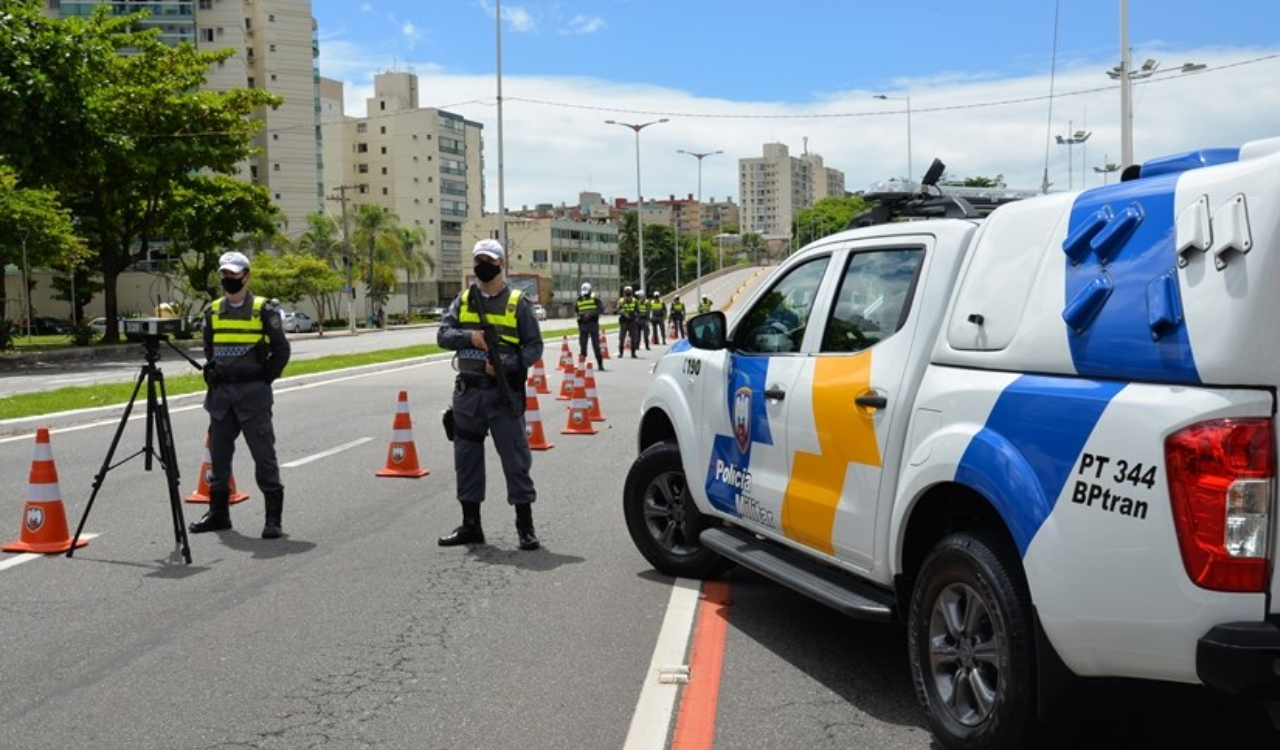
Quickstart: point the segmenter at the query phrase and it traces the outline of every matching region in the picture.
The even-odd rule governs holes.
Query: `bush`
[[[13,330],[14,326],[13,321],[6,319],[0,319],[0,351],[6,351],[14,349],[15,345],[13,339]]]

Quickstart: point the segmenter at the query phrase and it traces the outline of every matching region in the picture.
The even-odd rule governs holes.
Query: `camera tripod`
[[[140,455],[145,457],[145,471],[152,471],[153,459],[158,459],[166,477],[175,538],[175,552],[180,552],[188,565],[192,562],[180,498],[179,477],[163,373],[157,365],[160,356],[159,347],[162,337],[158,335],[148,335],[143,338],[146,362],[141,368],[129,401],[125,408],[101,468],[94,478],[91,494],[74,536],[72,546],[67,552],[67,557],[71,557],[91,509],[108,472]],[[112,465],[112,461],[136,400],[145,381],[146,387],[146,424],[144,448]],[[165,340],[168,345],[184,357],[198,369],[202,369],[200,364]],[[153,438],[158,438],[158,453]]]

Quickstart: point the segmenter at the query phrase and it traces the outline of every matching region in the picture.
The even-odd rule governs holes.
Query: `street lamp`
[[[632,129],[635,134],[637,201],[637,221],[639,276],[639,289],[643,290],[646,286],[646,275],[643,237],[644,233],[642,209],[643,203],[641,187],[640,148],[639,132],[648,126],[668,122],[668,117],[657,120],[638,124],[625,123],[613,120],[606,120],[604,124],[611,124],[618,125]]]
[[[698,215],[697,250],[697,276],[696,299],[701,302],[701,279],[702,275],[701,256],[701,247],[702,227],[704,223],[702,219],[702,160],[706,157],[725,153],[721,150],[706,152],[694,152],[681,149],[676,152],[689,155],[697,159],[698,165]]]
[[[1119,65],[1108,72],[1109,78],[1120,81],[1121,109],[1121,160],[1119,165],[1122,169],[1133,164],[1133,118],[1131,84],[1133,80],[1148,78],[1157,74],[1158,62],[1148,58],[1138,70],[1132,70],[1128,37],[1128,0],[1120,0],[1120,36],[1121,60]],[[1184,63],[1180,68],[1163,70],[1158,73],[1191,73],[1206,69],[1206,65],[1198,63]]]
[[[1067,145],[1069,162],[1068,164],[1069,182],[1069,190],[1073,190],[1073,172],[1072,149],[1075,144],[1082,144],[1086,142],[1091,135],[1091,131],[1079,130],[1074,130],[1071,135],[1065,137],[1061,135],[1056,135],[1056,142],[1060,145]],[[1084,186],[1083,165],[1083,159],[1082,158],[1082,190]],[[1069,123],[1069,130],[1073,129],[1073,123]]]
[[[882,94],[873,96],[873,98],[888,101],[905,101],[906,105],[907,127],[907,161],[908,171],[907,175],[908,183],[913,182],[912,161],[912,138],[911,109],[910,96],[908,95],[901,97],[892,97]]]
[[[1093,171],[1104,175],[1104,185],[1108,184],[1109,174],[1117,171],[1121,168],[1119,164],[1109,162],[1109,155],[1104,155],[1104,165],[1093,167]]]

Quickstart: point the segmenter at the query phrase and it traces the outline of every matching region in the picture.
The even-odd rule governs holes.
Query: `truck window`
[[[738,351],[746,353],[792,353],[800,350],[818,288],[830,260],[828,255],[799,265],[792,269],[755,303],[736,330],[735,344]]]
[[[911,300],[924,256],[923,248],[910,248],[852,253],[849,257],[823,337],[821,352],[846,353],[857,352],[876,344],[898,331],[909,313]]]

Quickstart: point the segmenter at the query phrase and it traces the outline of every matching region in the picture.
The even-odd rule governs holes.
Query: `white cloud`
[[[421,35],[414,23],[409,20],[400,24],[401,33],[409,43],[410,50],[416,44]]]
[[[606,22],[602,18],[595,16],[590,17],[579,15],[570,20],[567,27],[562,33],[571,34],[590,34],[598,32],[606,27]]]
[[[368,3],[363,3],[360,7],[361,12],[368,13],[373,11],[373,6]]]
[[[927,81],[899,81],[893,91],[852,90],[826,93],[807,104],[737,101],[700,97],[676,89],[585,78],[503,76],[504,193],[508,209],[539,203],[574,203],[580,190],[595,190],[609,199],[635,197],[635,136],[629,129],[603,124],[606,119],[637,123],[667,117],[671,121],[645,129],[641,134],[642,186],[645,196],[656,198],[697,194],[697,161],[676,151],[725,151],[702,162],[702,198],[738,199],[738,159],[761,156],[763,143],[783,142],[798,156],[807,137],[809,151],[822,155],[825,165],[845,172],[847,190],[862,190],[875,181],[907,173],[906,102],[875,100],[874,94],[911,95],[912,172],[918,180],[934,157],[943,159],[952,178],[1003,174],[1012,187],[1039,188],[1047,166],[1053,191],[1102,183],[1093,167],[1119,158],[1119,89],[1103,73],[1115,63],[1103,59],[1059,66],[1050,118],[1047,76],[1008,78],[939,75]],[[1273,85],[1280,61],[1224,67],[1279,51],[1235,48],[1169,51],[1167,59],[1190,59],[1210,65],[1208,72],[1186,76],[1165,75],[1134,83],[1134,152],[1138,161],[1198,148],[1228,146],[1280,134],[1271,114],[1280,108],[1280,88]],[[497,114],[493,76],[459,75],[431,66],[418,65],[422,106],[443,107],[484,125],[487,211],[497,209]],[[373,94],[367,78],[371,64],[347,91],[349,114],[362,114],[364,99]],[[323,74],[331,78],[330,56],[354,75],[355,56],[322,44]],[[1053,138],[1081,128],[1092,132],[1090,139],[1069,152]]]
[[[517,32],[531,32],[535,30],[537,25],[534,17],[528,10],[522,7],[503,8],[503,16],[511,30]]]

